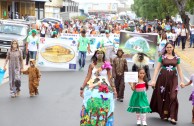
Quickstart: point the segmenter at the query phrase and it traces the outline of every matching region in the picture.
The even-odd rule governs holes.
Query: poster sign
[[[138,72],[125,72],[124,75],[124,79],[125,83],[129,82],[133,82],[134,83],[138,82]]]
[[[150,63],[154,64],[155,60],[155,57],[157,53],[157,48],[156,50],[157,42],[157,38],[158,34],[154,33],[138,33],[123,31],[121,31],[120,36],[120,43],[119,47],[123,49],[124,53],[125,53],[124,56],[127,60],[128,62],[132,62],[132,59],[133,55],[139,52],[146,54],[149,58],[150,59]]]
[[[51,38],[45,38],[44,41],[41,37],[40,39],[41,39],[39,46],[38,61],[38,66],[41,67],[58,68],[60,68],[70,70],[76,70],[76,60],[77,44],[73,41],[71,40]]]
[[[99,35],[89,35],[85,36],[90,40],[90,46],[92,53],[88,54],[87,53],[87,57],[89,55],[93,55],[96,50],[100,47],[101,42],[105,39],[106,35],[105,34],[101,34]],[[76,34],[62,34],[61,39],[67,39],[73,41],[77,44],[78,42],[78,38],[79,40],[80,35]],[[119,41],[120,43],[119,35],[114,35],[114,34],[110,36],[110,42],[111,40],[113,44],[114,43],[115,50],[116,52],[119,47]]]

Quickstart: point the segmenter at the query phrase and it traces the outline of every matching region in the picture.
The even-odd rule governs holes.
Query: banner
[[[77,45],[75,41],[71,40],[64,39],[48,38],[40,38],[39,50],[38,55],[38,66],[41,67],[56,68],[60,68],[68,70],[76,70],[76,61]]]
[[[92,53],[88,54],[87,52],[87,56],[89,55],[93,55],[96,50],[100,47],[100,44],[106,36],[105,34],[102,34],[98,35],[86,35],[86,36],[90,41],[90,46]],[[73,41],[77,42],[76,43],[77,45],[78,41],[78,40],[80,36],[79,34],[62,34],[61,37],[61,39],[67,39]],[[111,34],[113,35],[110,35],[110,42],[111,40],[114,44],[115,50],[116,52],[119,46],[120,38],[119,40],[119,35],[115,34]]]
[[[150,59],[150,63],[154,64],[155,60],[155,57],[157,53],[157,48],[156,50],[157,42],[157,38],[158,34],[154,33],[137,33],[131,32],[121,31],[120,36],[120,43],[119,47],[122,48],[125,54],[124,56],[127,60],[128,62],[132,62],[132,59],[133,55],[139,52],[145,53],[149,58]]]

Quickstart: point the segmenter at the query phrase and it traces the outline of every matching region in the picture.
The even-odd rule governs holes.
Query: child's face
[[[145,75],[145,71],[144,70],[140,70],[138,75],[140,79],[143,79]]]
[[[30,61],[30,66],[33,67],[35,65],[31,62]]]
[[[123,53],[121,52],[123,51],[118,51],[118,56],[121,57]]]

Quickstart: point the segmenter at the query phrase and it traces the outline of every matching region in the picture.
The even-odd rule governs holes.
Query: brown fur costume
[[[38,93],[38,89],[40,78],[41,77],[39,69],[35,66],[35,60],[30,60],[30,63],[34,64],[32,65],[34,66],[30,66],[26,71],[23,71],[23,74],[25,74],[29,75],[29,92],[31,96],[33,95],[37,95]]]
[[[117,94],[117,98],[122,100],[124,97],[125,84],[124,79],[124,72],[128,72],[128,68],[126,59],[124,58],[122,58],[122,56],[124,53],[122,49],[118,49],[117,54],[117,56],[118,57],[114,58],[113,63],[113,70],[112,68],[113,76],[114,80],[115,78],[115,83],[116,89],[118,96]],[[122,54],[120,57],[118,54],[119,51],[123,52],[122,53]]]

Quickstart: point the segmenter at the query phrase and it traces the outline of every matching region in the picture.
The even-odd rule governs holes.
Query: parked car
[[[23,53],[23,58],[27,57],[26,56],[26,51],[25,53],[26,49],[25,48],[26,40],[31,29],[31,24],[24,22],[15,21],[7,20],[0,20],[0,53],[2,53],[6,54],[10,48],[11,46],[11,41],[13,40],[17,40],[19,44],[19,46]]]

